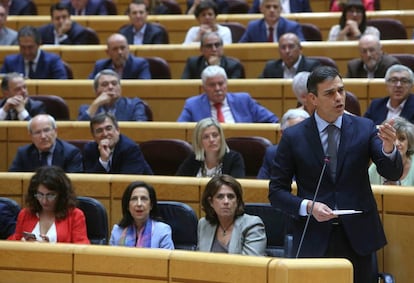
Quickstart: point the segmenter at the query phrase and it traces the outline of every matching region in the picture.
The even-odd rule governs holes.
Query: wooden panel
[[[353,272],[352,265],[347,259],[274,259],[269,265],[269,278],[268,282],[281,283],[290,283],[303,282],[304,278],[306,278],[306,282],[329,283],[333,282],[340,283],[349,283],[353,282]]]
[[[170,261],[170,282],[229,282],[239,283],[248,282],[267,282],[267,266],[272,258],[262,257],[252,257],[248,256],[198,252],[196,253],[188,253],[179,251],[175,251],[171,254]],[[219,271],[226,271],[224,272],[217,272]]]

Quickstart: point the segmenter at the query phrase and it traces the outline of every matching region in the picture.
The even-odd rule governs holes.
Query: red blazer
[[[85,217],[82,211],[77,208],[73,208],[75,209],[69,211],[68,216],[64,219],[55,221],[56,228],[57,232],[57,242],[62,243],[69,243],[88,244],[90,243],[87,234],[86,224]],[[26,207],[20,211],[18,217],[15,232],[13,235],[9,236],[8,240],[21,240],[23,236],[23,231],[31,232],[39,221],[39,219],[36,215],[31,213]]]

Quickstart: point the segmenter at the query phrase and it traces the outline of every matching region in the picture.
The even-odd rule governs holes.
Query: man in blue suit
[[[338,257],[350,259],[354,268],[354,283],[377,282],[377,270],[372,263],[375,252],[386,244],[386,239],[370,184],[367,168],[372,160],[376,164],[380,174],[391,180],[398,180],[402,174],[403,169],[401,156],[395,146],[396,132],[391,123],[382,125],[377,129],[374,123],[368,119],[344,113],[346,92],[340,75],[335,68],[323,66],[316,69],[311,73],[307,82],[308,91],[317,109],[311,117],[296,125],[288,128],[284,131],[274,160],[269,187],[269,199],[272,205],[292,216],[291,227],[293,234],[293,247],[298,257]],[[292,177],[296,177],[297,193],[292,195]],[[356,213],[340,215],[341,210],[355,210]],[[306,220],[309,220],[305,234],[304,229]]]
[[[390,67],[388,69],[385,76],[385,80],[389,96],[372,100],[364,116],[372,120],[377,125],[381,124],[383,121],[388,120],[396,116],[404,117],[412,123],[414,123],[414,96],[411,92],[412,86],[413,88],[414,76],[412,70],[404,65],[397,64]]]
[[[94,87],[96,98],[91,105],[81,105],[79,109],[78,120],[87,121],[100,112],[111,112],[118,121],[147,121],[148,119],[145,110],[145,106],[142,100],[136,97],[132,98],[122,97],[121,84],[119,76],[116,72],[110,69],[105,69],[97,74],[94,79]]]
[[[130,22],[130,24],[125,26],[120,29],[119,33],[123,34],[126,37],[128,44],[140,45],[143,44],[169,44],[168,35],[164,29],[157,25],[147,22],[148,8],[144,0],[132,0],[128,7],[127,12]]]
[[[16,73],[9,73],[4,76],[1,82],[1,87],[3,94],[4,98],[0,102],[0,121],[7,120],[14,120],[27,121],[38,114],[45,113],[46,110],[43,102],[34,100],[30,98],[28,92],[26,84],[24,78],[20,74]]]
[[[129,46],[125,37],[121,34],[115,33],[110,36],[107,40],[107,48],[106,52],[110,59],[102,59],[97,61],[95,65],[94,69],[88,78],[93,79],[96,75],[96,74],[105,69],[111,69],[115,71],[120,75],[122,79],[151,79],[151,75],[148,61],[144,58],[138,57],[131,55],[129,50]]]
[[[108,13],[105,3],[105,0],[62,0],[61,2],[65,4],[69,5],[71,15],[107,15]]]
[[[296,34],[290,33],[284,33],[279,39],[278,49],[279,53],[280,59],[276,60],[271,60],[267,61],[263,71],[260,77],[263,78],[292,78],[298,73],[304,71],[311,71],[315,68],[320,65],[319,61],[312,59],[308,58],[302,54],[302,48],[301,43],[299,39]]]
[[[281,126],[281,135],[284,130],[291,126],[295,125],[310,117],[308,112],[304,110],[299,108],[290,109],[282,116],[281,123],[280,128]],[[270,179],[271,173],[272,164],[274,159],[276,155],[278,145],[277,144],[270,146],[266,149],[262,165],[259,170],[257,177],[257,179]]]
[[[282,12],[285,13],[295,13],[312,12],[311,6],[310,5],[309,0],[291,0],[287,1],[282,2]],[[249,11],[249,13],[260,13],[260,0],[254,0],[254,1]]]
[[[56,3],[51,6],[50,11],[51,21],[52,23],[44,25],[38,28],[41,35],[42,43],[43,44],[62,45],[60,44],[77,45],[82,45],[91,44],[91,41],[89,39],[89,32],[81,25],[71,20],[70,11],[68,6],[64,4],[60,3]]]
[[[37,15],[37,9],[35,4],[34,1],[26,0],[1,0],[1,3],[6,7],[8,7],[8,14],[11,15]]]
[[[57,126],[54,118],[47,114],[41,114],[32,118],[28,124],[29,135],[31,136],[32,143],[18,148],[17,153],[9,169],[10,172],[34,172],[38,167],[48,165],[60,166],[66,173],[78,173],[83,172],[82,157],[80,150],[75,146],[57,138]]]
[[[248,42],[278,42],[278,39],[284,34],[289,32],[296,34],[301,41],[305,40],[302,30],[301,26],[297,22],[289,20],[280,16],[281,12],[281,7],[280,0],[261,0],[261,4],[260,9],[264,16],[264,19],[254,20],[249,22],[245,32],[241,38],[239,42],[241,43]]]
[[[124,135],[120,134],[119,126],[115,117],[111,113],[103,112],[94,116],[90,122],[90,127],[92,135],[95,141],[85,145],[84,150],[84,164],[85,172],[90,173],[128,174],[140,174],[153,175],[152,170],[145,159],[139,145]]]
[[[196,122],[208,117],[215,117],[219,122],[232,123],[278,123],[278,117],[273,113],[259,104],[247,93],[227,93],[227,75],[225,70],[221,66],[213,65],[205,68],[201,75],[203,87],[205,93],[187,99],[185,103],[184,108],[177,121],[180,122]]]
[[[67,79],[67,74],[62,61],[58,55],[44,51],[39,49],[41,42],[40,34],[36,28],[29,26],[23,26],[18,32],[18,41],[20,50],[20,54],[9,55],[5,57],[3,66],[1,67],[0,73],[7,73],[16,72],[22,74],[27,78],[34,79]]]

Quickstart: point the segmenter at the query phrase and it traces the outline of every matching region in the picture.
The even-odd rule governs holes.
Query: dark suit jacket
[[[67,74],[62,61],[58,55],[41,50],[39,58],[34,75],[33,79],[67,79]],[[5,57],[3,66],[0,71],[0,73],[5,73],[16,72],[21,74],[25,74],[25,68],[24,59],[21,54],[13,54]]]
[[[88,36],[85,32],[85,28],[81,25],[77,23],[72,21],[72,27],[67,33],[67,38],[59,44],[76,45],[83,45],[90,44],[88,41]],[[50,44],[55,45],[54,39],[55,41],[54,34],[54,28],[53,24],[48,24],[42,26],[38,28],[39,32],[41,35],[42,44]]]
[[[168,36],[163,29],[162,29],[156,25],[147,22],[143,40],[143,44],[168,44]],[[127,38],[128,44],[134,44],[134,38],[133,27],[132,25],[128,25],[124,27],[118,32],[122,34]]]
[[[362,60],[360,59],[353,59],[348,62],[347,67],[347,73],[346,77],[351,78],[367,78],[368,75],[366,70],[364,69],[364,65]],[[376,70],[374,73],[374,77],[377,78],[384,78],[386,72],[389,67],[395,64],[400,64],[399,60],[396,58],[392,56],[384,54],[381,61],[380,61]]]
[[[126,62],[122,75],[122,79],[151,79],[151,75],[148,61],[144,58],[132,56],[130,53]],[[97,73],[105,69],[113,69],[114,71],[113,65],[111,59],[101,59],[96,62],[94,69],[88,78],[93,79]]]
[[[260,78],[283,78],[283,68],[282,63],[284,62],[281,59],[277,60],[271,60],[267,62],[261,75],[260,74]],[[301,61],[299,63],[297,73],[299,72],[306,71],[310,72],[315,68],[320,65],[319,61],[314,59],[310,59],[302,55]]]
[[[146,161],[140,149],[139,145],[127,137],[121,134],[117,143],[113,151],[112,162],[110,171],[108,172],[103,168],[99,161],[100,154],[98,148],[98,144],[95,142],[90,142],[85,145],[84,150],[84,169],[86,173],[97,173],[120,174],[142,174],[151,175],[153,174],[152,170]]]
[[[336,180],[332,179],[328,167],[324,173],[316,201],[322,202],[332,208],[336,205],[338,209],[352,209],[364,211],[363,213],[354,215],[340,216],[342,225],[355,252],[361,255],[368,255],[384,246],[387,242],[379,216],[376,203],[371,188],[367,169],[369,165],[370,159],[376,164],[380,174],[391,180],[398,180],[402,173],[402,160],[397,150],[395,162],[391,160],[382,153],[382,142],[379,138],[374,123],[368,119],[350,115],[344,113],[338,152]],[[312,200],[317,186],[318,180],[323,168],[325,156],[314,116],[300,123],[284,130],[273,164],[272,173],[269,188],[269,200],[273,206],[295,217],[294,221],[291,221],[294,235],[294,250],[297,250],[306,219],[307,218],[299,215],[299,209],[303,198]],[[300,255],[302,257],[321,257],[326,251],[332,226],[331,221],[323,222],[318,222],[311,216]],[[297,185],[297,196],[291,193],[291,185],[293,176],[295,176]]]
[[[36,6],[33,1],[27,0],[13,0],[11,6],[9,7],[9,11],[8,15],[37,15],[37,11]]]
[[[115,112],[114,114],[118,122],[119,121],[147,121],[148,119],[145,111],[145,107],[142,100],[138,98],[134,98],[120,97],[115,104]],[[81,105],[79,109],[78,120],[83,121],[89,121],[91,116],[86,112],[90,105]],[[100,107],[97,111],[97,114],[104,111],[108,111],[104,107]]]
[[[14,233],[17,219],[17,214],[16,214],[10,209],[8,209],[8,207],[5,203],[1,202],[0,203],[0,240],[4,240]]]
[[[85,9],[85,15],[107,15],[108,13],[107,8],[106,10],[105,0],[88,0],[88,2]],[[70,8],[70,11],[71,15],[76,15],[76,11],[73,7],[70,2],[70,0],[64,0],[60,2],[67,3]]]
[[[52,161],[52,165],[58,166],[62,168],[66,173],[79,173],[83,172],[82,157],[80,150],[75,146],[69,143],[59,139],[56,139],[56,145],[53,154]],[[40,165],[41,167],[39,153],[37,149],[34,144],[30,144],[19,147],[16,155],[9,169],[10,172],[32,172],[36,170]]]
[[[249,22],[245,32],[239,42],[241,43],[246,42],[267,42],[267,38],[266,27],[264,19],[259,19],[257,20],[253,20]],[[296,34],[301,41],[305,41],[304,35],[303,35],[301,26],[297,22],[286,19],[287,18],[280,17],[278,22],[277,31],[277,39],[282,35],[286,33],[292,33]]]
[[[313,12],[310,6],[309,0],[290,0],[290,13]],[[254,0],[254,1],[249,11],[249,13],[260,13],[260,0]]]
[[[205,57],[201,55],[202,56],[194,56],[187,59],[186,65],[182,75],[181,79],[200,79],[202,71],[208,66]],[[231,58],[223,56],[220,61],[220,66],[224,68],[226,72],[228,78],[244,78],[244,69],[240,62]]]
[[[223,156],[223,162],[222,173],[230,175],[235,178],[245,178],[245,167],[243,159],[240,153],[231,150]],[[183,162],[178,169],[176,173],[177,176],[196,176],[202,165],[202,162],[195,159],[195,154],[193,153],[185,160]]]
[[[25,109],[28,111],[29,115],[25,120],[29,120],[36,115],[46,113],[46,109],[44,103],[41,101],[33,100],[29,98],[25,106]],[[6,102],[7,99],[4,99],[0,101],[0,108],[2,108]],[[6,119],[4,120],[11,120],[10,113],[6,116]],[[18,118],[15,119],[18,120]]]
[[[271,174],[271,170],[274,158],[275,158],[277,150],[278,145],[273,145],[268,147],[267,146],[263,160],[262,166],[261,166],[257,175],[257,179],[270,179]]]
[[[372,100],[364,116],[365,117],[370,119],[377,125],[378,125],[385,121],[388,113],[388,108],[386,107],[389,97],[381,98]],[[412,123],[414,123],[414,94],[409,94],[406,102],[401,112],[400,116],[405,118]]]
[[[279,120],[275,114],[259,104],[247,93],[227,93],[226,95],[227,101],[233,116],[236,123],[277,123]],[[183,111],[182,112],[177,120],[179,122],[197,122],[204,118],[211,117],[211,109],[209,100],[207,94],[203,93],[203,94],[191,97],[186,100]]]

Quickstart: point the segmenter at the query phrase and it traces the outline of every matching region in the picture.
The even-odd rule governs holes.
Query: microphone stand
[[[314,197],[313,196],[311,207],[309,213],[308,213],[304,229],[302,233],[300,241],[297,252],[295,258],[298,258],[302,247],[303,242],[308,226],[310,219],[310,218],[312,215],[316,198],[320,187],[321,181],[322,179],[328,163],[329,163],[330,159],[327,155],[324,159],[324,164],[321,171],[315,192]]]

